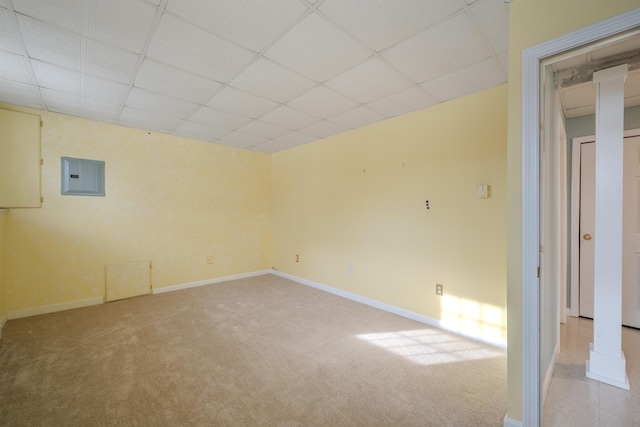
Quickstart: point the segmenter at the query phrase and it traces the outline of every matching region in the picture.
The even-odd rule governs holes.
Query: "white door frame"
[[[571,186],[572,190],[571,201],[571,282],[571,317],[580,317],[579,304],[579,293],[580,289],[579,274],[579,268],[580,264],[579,255],[579,241],[580,237],[579,233],[580,215],[580,171],[581,165],[580,148],[583,143],[595,142],[595,135],[587,135],[589,136],[575,137],[572,141],[572,169]],[[640,136],[640,128],[624,131],[624,138]]]
[[[539,156],[540,122],[540,95],[543,88],[540,83],[541,61],[546,58],[563,53],[587,44],[596,42],[637,27],[640,22],[640,8],[524,50],[522,54],[522,240],[522,336],[523,343],[522,354],[522,426],[537,426],[541,424],[540,377],[539,357],[540,339],[539,333],[540,319],[540,308],[538,279],[540,222],[539,213],[540,199],[539,176],[540,160]]]

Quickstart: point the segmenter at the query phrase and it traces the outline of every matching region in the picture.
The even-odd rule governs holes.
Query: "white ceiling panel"
[[[387,117],[382,114],[364,106],[359,106],[357,108],[333,117],[328,120],[332,122],[347,128],[353,129],[361,127],[386,119]]]
[[[477,22],[488,39],[494,51],[499,54],[508,52],[508,7],[503,0],[483,0],[470,8],[470,13]]]
[[[15,53],[22,53],[22,42],[20,39],[20,33],[13,13],[11,13],[5,9],[0,9],[0,50]]]
[[[468,94],[478,92],[498,85],[507,81],[502,76],[500,68],[492,58],[490,58],[463,69],[422,84],[422,87],[437,99],[441,101],[444,101],[464,96],[460,94]]]
[[[133,79],[137,66],[139,55],[129,51],[111,46],[104,43],[91,40],[86,40],[87,48],[87,58],[86,65],[87,73],[96,76],[122,83],[130,83]]]
[[[371,55],[371,52],[332,25],[323,18],[316,14],[310,14],[276,43],[268,49],[265,55],[280,64],[318,82],[322,82],[359,63]]]
[[[226,129],[234,130],[250,122],[252,119],[227,112],[207,107],[203,107],[190,117],[191,121],[207,124],[216,127]]]
[[[52,90],[76,95],[80,95],[81,83],[82,76],[79,72],[64,68],[44,62],[32,60],[30,62],[39,85],[44,88],[52,89]]]
[[[316,137],[306,134],[301,133],[297,131],[292,132],[274,139],[281,142],[282,142],[291,146],[301,145],[309,143],[315,140]]]
[[[27,60],[21,55],[8,52],[0,51],[0,64],[3,64],[0,68],[0,79],[12,80],[13,81],[32,84],[33,83],[31,78],[29,64]]]
[[[292,27],[307,9],[297,0],[273,0],[269,1],[257,0],[246,0],[241,2],[231,1],[234,5],[234,9],[222,25],[218,33],[226,38],[255,52],[261,51]]]
[[[135,0],[110,0],[108,1],[94,1],[90,3],[90,20],[89,33],[90,37],[133,52],[141,53],[146,41],[154,19],[156,8],[141,1]]]
[[[265,143],[269,140],[266,138],[235,131],[223,137],[219,141],[225,144],[233,145],[245,148],[250,148],[256,145]]]
[[[286,106],[281,106],[259,118],[263,121],[285,129],[296,130],[314,123],[320,121],[320,119]]]
[[[124,125],[138,128],[146,130],[152,130],[160,132],[166,132],[170,133],[181,126],[185,121],[185,120],[169,116],[165,116],[128,107],[126,107],[121,111],[120,120]]]
[[[346,131],[350,129],[331,122],[324,120],[298,130],[299,132],[308,134],[319,138],[323,138],[341,133]]]
[[[106,103],[118,105],[123,104],[129,89],[127,85],[93,76],[86,76],[84,82],[85,96],[89,99]]]
[[[289,101],[314,87],[316,83],[308,79],[290,71],[266,59],[260,59],[248,67],[236,78],[230,84],[231,86],[276,102],[285,103]]]
[[[414,34],[414,30],[396,15],[389,12],[389,4],[385,5],[381,2],[365,0],[327,0],[320,6],[320,10],[336,23],[350,32],[374,51],[378,52],[407,38]],[[394,2],[400,6],[404,2]]]
[[[258,136],[262,136],[268,138],[273,138],[281,136],[291,132],[291,130],[282,128],[259,120],[253,120],[253,121],[239,128],[238,131],[252,135]]]
[[[12,0],[13,7],[15,11],[21,14],[32,17],[44,22],[67,29],[78,34],[82,34],[82,0]]]
[[[300,96],[289,103],[291,107],[320,118],[326,118],[340,114],[356,107],[358,103],[344,96],[339,94],[325,86],[319,86]]]
[[[24,36],[24,42],[30,58],[46,62],[63,67],[81,71],[81,36],[72,32],[49,25],[31,18],[18,15],[18,22],[21,30]]]
[[[267,152],[293,147],[364,125],[420,109],[500,83],[506,79],[507,59],[507,13],[502,0],[241,0],[0,0],[0,101],[210,141]]]
[[[147,58],[142,65],[138,73],[138,76],[135,82],[135,86],[141,88],[151,90],[158,90],[161,94],[199,104],[204,104],[211,99],[216,92],[222,87],[221,83],[206,79],[202,77],[188,74],[184,71],[169,66]]]
[[[280,104],[247,93],[228,86],[217,93],[207,104],[207,106],[217,109],[226,111],[247,117],[256,118],[276,108]]]
[[[336,91],[344,95],[361,103],[365,103],[388,96],[394,93],[405,90],[411,86],[412,82],[395,71],[379,59],[375,58],[367,61],[331,80],[327,82],[327,86]]]
[[[368,107],[385,115],[388,117],[392,117],[405,114],[432,106],[439,102],[417,86],[413,86],[406,90],[393,94],[385,98],[380,99],[367,104]]]
[[[402,72],[418,83],[431,80],[460,69],[477,62],[490,56],[490,52],[485,45],[482,36],[475,31],[473,26],[465,14],[459,14],[445,22],[418,35],[383,53],[383,57],[392,63]]]
[[[137,88],[133,88],[128,97],[126,103],[127,106],[135,109],[147,111],[151,113],[160,115],[171,116],[181,119],[188,119],[197,111],[202,107],[197,104],[173,98],[160,94]]]
[[[205,124],[192,121],[187,121],[177,128],[177,133],[190,137],[210,141],[214,141],[230,133],[230,131]]]
[[[14,81],[0,79],[0,100],[5,103],[19,105],[34,108],[43,109],[46,107],[42,102],[40,91],[34,86]]]

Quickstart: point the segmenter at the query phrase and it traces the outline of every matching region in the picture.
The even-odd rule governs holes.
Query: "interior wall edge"
[[[406,318],[471,339],[503,349],[507,349],[507,341],[503,339],[493,339],[480,335],[471,333],[463,328],[456,327],[439,320],[395,306],[335,288],[303,278],[279,271],[273,269],[272,273],[276,275],[319,290],[347,299]]]

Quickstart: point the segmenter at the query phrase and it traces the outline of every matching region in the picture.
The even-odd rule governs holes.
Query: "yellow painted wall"
[[[465,327],[489,338],[505,338],[506,302],[506,118],[507,90],[503,86],[272,155],[272,265],[280,271]],[[481,184],[491,184],[492,198],[478,200],[477,187]],[[444,284],[445,298],[435,296],[435,283]],[[427,199],[431,203],[428,211],[424,205]],[[300,262],[295,262],[295,254],[300,255]]]
[[[269,268],[269,240],[270,156],[266,154],[52,113],[39,112],[44,123],[42,130],[42,187],[44,202],[41,209],[12,209],[6,216],[6,269],[7,307],[9,311],[38,307],[104,296],[105,264],[145,260],[153,263],[152,280],[154,288],[186,283]],[[102,160],[106,162],[106,197],[61,196],[60,191],[60,156]],[[207,264],[207,255],[213,255],[214,264]]]
[[[522,82],[522,50],[631,10],[640,6],[639,0],[582,0],[515,0],[510,5],[508,108],[509,113],[508,128],[508,217],[507,221],[508,231],[508,339],[509,343],[508,362],[508,416],[515,420],[522,420],[522,344],[521,333],[522,329],[521,276],[522,272],[521,251],[521,196],[522,170],[521,166],[522,98],[521,86]]]
[[[5,257],[6,251],[5,247],[6,223],[6,210],[0,209],[0,328],[2,327],[2,323],[7,313],[6,304],[6,293],[5,270]],[[1,336],[1,329],[0,334]]]

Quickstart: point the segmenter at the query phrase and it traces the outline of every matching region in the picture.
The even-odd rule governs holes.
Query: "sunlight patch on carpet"
[[[504,351],[487,346],[467,339],[459,338],[454,335],[442,331],[427,329],[365,334],[357,335],[358,338],[394,354],[421,365],[429,365],[469,361],[504,356]]]

